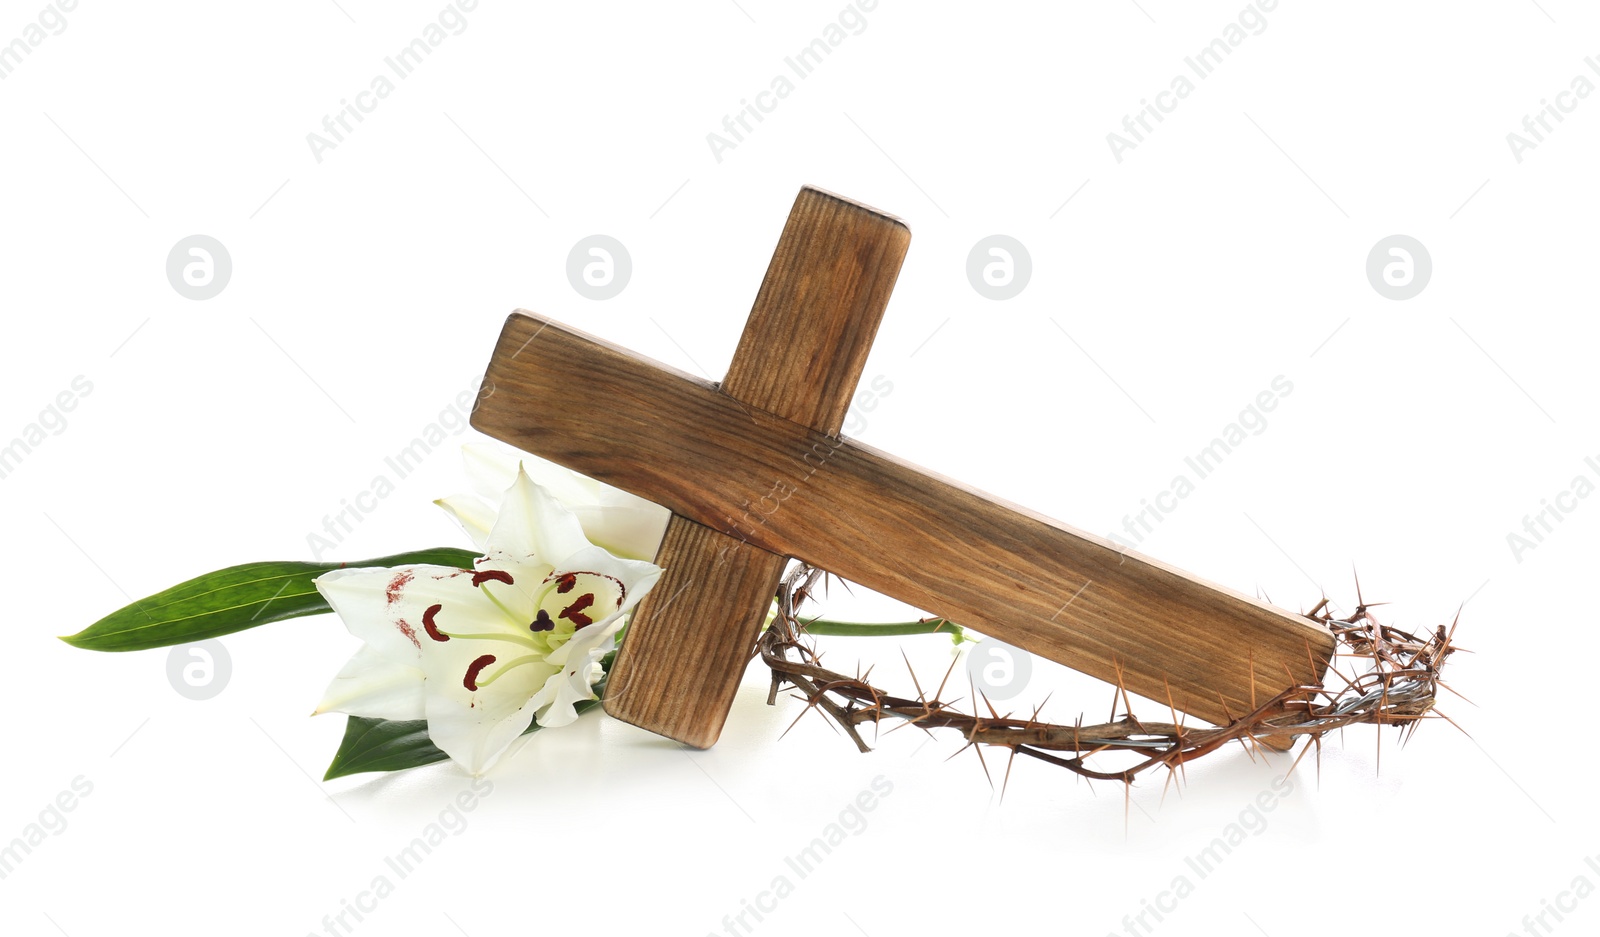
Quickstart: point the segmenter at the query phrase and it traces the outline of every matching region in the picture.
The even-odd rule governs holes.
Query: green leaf
[[[448,755],[434,745],[428,736],[426,720],[386,720],[352,716],[348,718],[346,732],[336,753],[324,776],[325,780],[366,772],[387,772],[422,766],[448,760]],[[597,699],[575,703],[574,708],[580,715],[600,704]],[[603,696],[606,682],[604,677],[594,685],[596,696]],[[602,658],[601,663],[608,672],[615,655],[614,651]],[[524,736],[541,728],[535,721],[523,732]]]
[[[393,771],[435,763],[447,759],[447,755],[433,744],[428,737],[426,720],[387,720],[352,716],[348,718],[344,737],[324,776],[328,780],[362,772]]]
[[[340,568],[387,567],[430,564],[470,568],[477,553],[455,548],[437,548],[347,563],[265,562],[239,565],[200,576],[115,611],[77,634],[60,638],[75,647],[101,651],[130,651],[182,644],[224,635],[271,622],[331,611],[312,581],[319,575]]]
[[[325,780],[367,772],[388,772],[423,766],[447,760],[449,756],[433,744],[428,735],[426,720],[386,720],[352,716],[348,718],[345,735],[324,776]],[[598,700],[578,702],[574,707],[580,714],[600,704]],[[525,730],[524,735],[537,731],[541,728],[535,721]]]

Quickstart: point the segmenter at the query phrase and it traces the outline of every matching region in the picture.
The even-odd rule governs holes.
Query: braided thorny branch
[[[891,718],[925,729],[957,729],[969,747],[993,746],[1059,766],[1089,779],[1130,782],[1140,773],[1159,766],[1175,771],[1186,762],[1237,741],[1248,750],[1264,741],[1285,749],[1302,736],[1308,738],[1300,758],[1333,729],[1359,724],[1398,726],[1407,739],[1424,718],[1449,718],[1435,708],[1443,666],[1452,652],[1455,623],[1420,636],[1379,622],[1361,600],[1350,616],[1336,619],[1325,598],[1306,616],[1330,628],[1337,641],[1336,655],[1322,686],[1294,685],[1223,726],[1187,727],[1173,710],[1168,723],[1133,717],[1125,688],[1117,688],[1125,713],[1101,725],[1053,724],[1041,721],[1037,709],[1027,719],[1001,715],[984,699],[989,716],[962,713],[940,699],[950,672],[930,697],[911,673],[916,698],[892,695],[868,682],[870,672],[852,677],[824,668],[796,613],[823,573],[799,564],[780,585],[777,615],[759,640],[759,653],[773,674],[769,705],[785,684],[795,687],[808,704],[804,713],[816,709],[838,724],[863,752],[871,750],[857,727]],[[1338,667],[1343,661],[1357,674],[1347,677]],[[1123,768],[1107,764],[1120,752]]]

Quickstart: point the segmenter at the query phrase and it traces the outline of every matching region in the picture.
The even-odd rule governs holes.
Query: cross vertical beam
[[[720,392],[731,399],[833,438],[840,430],[910,242],[910,232],[900,220],[808,186],[800,191],[771,260]],[[636,611],[608,680],[605,710],[615,717],[701,749],[710,747],[718,738],[788,558],[754,546],[744,537],[786,498],[784,484],[775,477],[773,489],[754,487],[740,495],[749,507],[728,522],[734,536],[673,515],[655,560],[666,572]]]

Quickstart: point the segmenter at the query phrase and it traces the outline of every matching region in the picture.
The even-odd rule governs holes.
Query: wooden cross
[[[696,747],[707,748],[718,739],[788,558],[793,557],[929,612],[1102,679],[1212,722],[1227,722],[1295,683],[1319,683],[1335,646],[1329,632],[1311,621],[1226,589],[838,436],[908,246],[910,232],[900,220],[809,186],[797,196],[724,382],[709,383],[541,317],[518,310],[503,329],[485,378],[495,393],[479,401],[471,422],[483,432],[669,508],[673,513],[655,560],[666,572],[636,612],[609,679],[604,708],[613,716]],[[951,444],[975,442],[958,429]]]

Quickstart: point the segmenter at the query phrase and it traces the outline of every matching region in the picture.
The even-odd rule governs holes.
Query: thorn
[[[903,647],[900,647],[902,657],[906,665],[914,686],[917,691],[919,701],[925,701],[926,698],[907,655],[906,654]]]
[[[945,685],[955,666],[956,660],[952,659],[946,673],[943,678],[935,695],[936,699],[942,698]]]
[[[992,705],[985,694],[981,691],[975,691],[982,700],[991,713],[991,717],[997,720],[1001,718]]]

